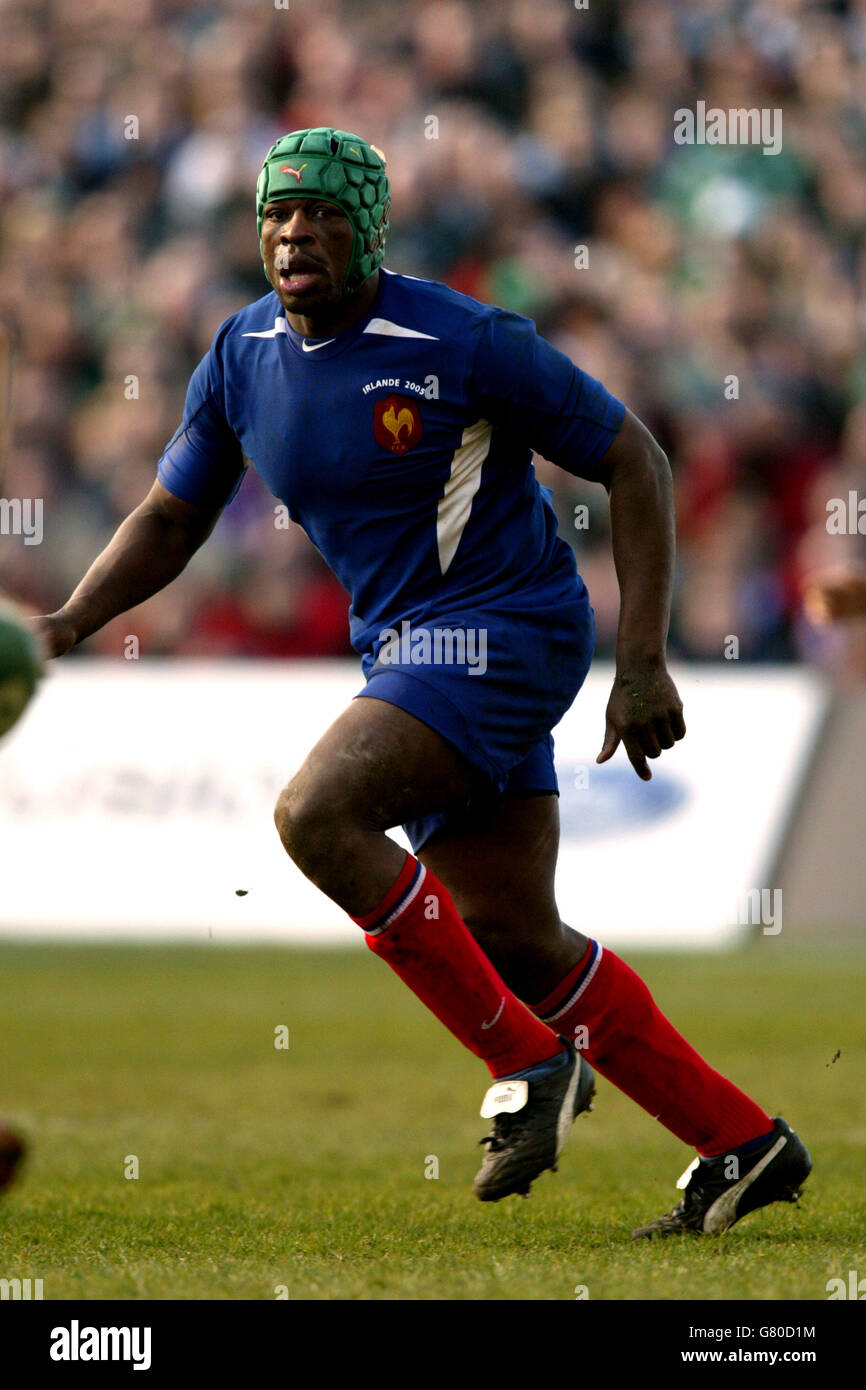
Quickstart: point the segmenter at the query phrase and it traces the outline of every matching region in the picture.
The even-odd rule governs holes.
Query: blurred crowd
[[[838,634],[812,626],[799,602],[804,574],[863,558],[866,536],[827,532],[827,500],[866,492],[866,0],[818,4],[805,0],[591,0],[586,9],[563,0],[212,0],[4,0],[0,18],[0,313],[18,332],[14,438],[0,495],[44,498],[44,544],[0,537],[0,584],[45,611],[59,606],[116,526],[152,485],[156,461],[180,419],[187,379],[223,318],[266,291],[253,216],[255,178],[270,143],[286,130],[327,123],[358,132],[387,153],[394,205],[386,264],[533,316],[543,333],[619,396],[650,426],[672,460],[678,497],[679,570],[671,649],[684,657],[720,660],[734,635],[741,659],[841,661]],[[308,656],[348,652],[345,594],[301,532],[274,529],[274,498],[250,475],[208,544],[176,585],[90,641],[87,651],[120,651],[121,632],[136,631],[143,652]],[[601,654],[611,652],[618,606],[603,492],[537,460],[539,477],[554,488],[562,532],[574,545],[596,609]],[[675,143],[675,110],[708,106],[781,109],[783,149]],[[589,505],[589,526],[575,529],[575,507]]]

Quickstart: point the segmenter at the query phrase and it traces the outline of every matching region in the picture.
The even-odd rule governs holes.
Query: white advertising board
[[[23,721],[0,749],[0,935],[329,943],[359,941],[358,928],[293,867],[280,845],[271,817],[277,795],[315,741],[364,683],[354,662],[135,662],[85,660],[56,663]],[[819,681],[801,670],[689,666],[674,671],[685,706],[688,737],[654,764],[651,783],[640,783],[621,748],[610,764],[596,766],[613,669],[599,663],[555,734],[561,791],[562,839],[556,889],[564,920],[615,947],[715,947],[740,940],[757,919],[743,914],[742,895],[762,890],[772,904],[771,866],[821,722],[827,698]]]

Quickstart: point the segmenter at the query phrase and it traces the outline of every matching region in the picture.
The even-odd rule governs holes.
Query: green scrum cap
[[[389,225],[390,186],[381,152],[354,134],[329,127],[293,131],[282,137],[272,146],[265,159],[257,184],[257,225],[263,259],[261,238],[264,208],[269,201],[287,197],[319,197],[337,205],[349,219],[354,229],[354,246],[342,288],[344,294],[351,294],[382,264]]]

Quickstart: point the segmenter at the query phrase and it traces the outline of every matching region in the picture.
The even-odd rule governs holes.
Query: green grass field
[[[0,1111],[24,1131],[31,1144],[30,1163],[0,1205],[0,1277],[43,1278],[45,1299],[273,1299],[282,1284],[292,1299],[568,1300],[582,1284],[592,1299],[825,1299],[827,1279],[866,1269],[866,1114],[865,952],[854,947],[798,946],[773,937],[737,955],[630,957],[671,1017],[712,1062],[801,1131],[816,1164],[801,1203],[755,1213],[722,1238],[632,1244],[630,1228],[674,1205],[674,1182],[692,1155],[601,1078],[595,1112],[578,1120],[557,1174],[538,1179],[531,1198],[484,1206],[470,1195],[486,1124],[477,1116],[487,1071],[448,1036],[380,962],[365,951],[0,945]],[[280,1024],[291,1030],[288,1051],[273,1045]],[[137,1180],[123,1175],[130,1154],[140,1162]]]

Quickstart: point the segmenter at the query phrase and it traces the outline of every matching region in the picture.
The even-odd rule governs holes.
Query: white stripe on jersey
[[[267,338],[274,338],[280,333],[287,333],[288,329],[288,325],[285,317],[277,317],[274,322],[274,328],[269,330],[243,333],[242,336],[246,337]]]
[[[445,574],[453,559],[469,517],[473,499],[480,485],[482,466],[489,452],[493,427],[483,418],[464,429],[461,441],[453,456],[450,474],[437,510],[437,537],[441,574]]]
[[[417,331],[383,318],[372,318],[364,330],[364,334],[373,334],[409,338],[427,339],[435,341],[439,340],[436,336]]]

